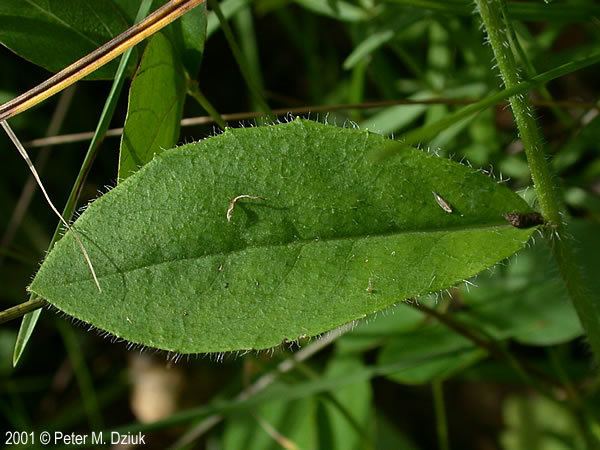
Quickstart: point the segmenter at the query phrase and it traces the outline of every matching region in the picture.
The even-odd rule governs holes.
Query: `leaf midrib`
[[[417,230],[405,230],[369,235],[347,236],[328,238],[299,239],[291,242],[276,244],[249,246],[226,252],[220,252],[161,261],[145,265],[129,268],[119,271],[110,272],[102,274],[97,274],[98,280],[119,274],[123,275],[138,271],[147,269],[166,264],[183,261],[197,260],[208,257],[227,256],[233,255],[254,249],[286,247],[298,245],[306,245],[312,243],[325,243],[337,241],[357,241],[373,238],[381,238],[409,234],[419,234],[455,232],[472,230],[499,229],[515,229],[510,224],[500,222],[496,223],[481,224],[451,227],[445,227]],[[85,282],[91,281],[90,277],[62,283],[59,286],[68,286]]]

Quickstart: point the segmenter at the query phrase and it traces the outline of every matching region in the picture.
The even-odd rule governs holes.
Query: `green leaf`
[[[405,303],[390,308],[377,315],[371,316],[357,326],[356,328],[340,337],[336,342],[336,346],[339,352],[344,353],[362,352],[381,345],[391,339],[395,339],[400,334],[406,333],[418,328],[425,319],[421,312]]]
[[[253,414],[244,413],[234,414],[227,420],[223,438],[223,450],[232,450],[244,449],[251,450],[278,450],[282,448],[281,444],[274,439],[272,433],[276,432],[289,442],[293,443],[298,449],[305,449],[316,448],[316,429],[315,422],[316,402],[314,398],[307,397],[292,401],[283,401],[268,403],[253,409]]]
[[[383,135],[388,135],[401,129],[411,124],[424,114],[427,109],[427,105],[423,104],[415,104],[411,105],[398,105],[385,108],[360,123],[361,128],[365,128]],[[410,100],[421,100],[431,98],[432,94],[428,91],[423,91],[409,97]]]
[[[394,30],[388,29],[384,29],[368,35],[368,37],[358,45],[346,59],[343,64],[344,69],[348,70],[353,68],[360,62],[367,58],[376,50],[394,38]]]
[[[477,288],[469,288],[469,292],[463,292],[465,300],[470,307],[468,312],[462,315],[469,321],[484,327],[486,331],[498,339],[512,338],[524,344],[535,345],[554,345],[566,342],[580,336],[583,332],[578,318],[561,279],[555,276],[557,270],[551,257],[549,249],[544,246],[535,246],[522,252],[510,262],[508,266],[500,268],[493,274],[484,274],[476,280]]]
[[[572,305],[563,282],[556,276],[558,269],[547,246],[542,245],[528,248],[521,252],[504,267],[498,267],[493,274],[481,274],[475,282],[479,287],[463,293],[463,298],[469,307],[463,316],[472,322],[485,327],[486,331],[499,339],[512,338],[524,344],[533,345],[555,345],[569,341],[582,335],[583,331],[580,322]],[[574,242],[581,249],[586,249],[578,254],[578,258],[590,287],[595,291],[600,290],[600,280],[595,274],[596,269],[600,264],[600,226],[592,222],[577,220],[568,224],[575,237]]]
[[[505,425],[503,432],[499,436],[503,450],[519,450],[525,448],[533,448],[541,450],[560,450],[583,449],[587,448],[584,438],[581,434],[581,428],[569,410],[561,407],[550,399],[541,396],[513,395],[505,399],[503,403],[503,421]]]
[[[114,79],[95,131],[90,143],[76,182],[72,189],[63,212],[63,217],[71,217],[75,209],[81,186],[92,162],[95,154],[108,129],[124,84],[126,71],[132,57],[134,49],[129,48],[120,59]],[[42,310],[37,310],[25,315],[22,320],[13,354],[13,366],[17,365],[34,331]],[[143,0],[139,5],[135,19],[136,23],[140,21],[147,15],[153,0]],[[52,236],[50,248],[60,236],[62,224],[59,223]]]
[[[370,18],[370,13],[359,7],[348,2],[342,1],[337,2],[335,7],[332,7],[331,3],[320,0],[295,0],[296,3],[309,10],[315,13],[330,17],[345,22],[359,22],[364,21]]]
[[[370,382],[366,380],[349,386],[334,390],[331,394],[336,403],[329,401],[327,397],[323,397],[322,408],[323,413],[318,427],[320,444],[318,448],[333,450],[348,450],[364,448],[372,448],[372,445],[366,445],[369,437],[369,433],[372,422],[372,394]],[[333,378],[364,369],[364,365],[360,359],[352,356],[335,355],[330,361],[323,378]]]
[[[159,153],[177,143],[186,91],[186,86],[184,70],[169,40],[163,34],[159,33],[152,37],[143,55],[142,60],[131,86],[128,111],[121,143],[119,171],[119,178],[124,179],[136,171]]]
[[[52,72],[57,72],[97,48],[128,28],[129,24],[120,9],[110,0],[1,0],[0,5],[0,42],[20,56]],[[112,79],[119,61],[115,61],[95,71],[90,77],[94,79]]]
[[[340,449],[349,450],[360,448],[361,437],[351,425],[344,413],[350,415],[355,424],[367,430],[371,419],[371,388],[368,380],[361,380],[355,383],[335,389],[318,404],[315,398],[310,396],[295,400],[288,400],[282,395],[279,400],[252,408],[252,415],[247,411],[231,414],[226,421],[223,444],[223,448],[235,450],[243,448],[253,450],[279,449],[283,447],[268,433],[275,431],[300,449],[322,448],[332,450]],[[345,356],[336,356],[330,361],[322,379],[336,379],[346,374],[364,370],[364,366],[358,358]],[[334,398],[337,404],[332,403],[328,398]],[[275,382],[281,386],[287,386],[282,382]],[[292,389],[293,384],[288,385]]]
[[[221,2],[221,7],[223,14],[225,18],[229,19],[235,15],[240,10],[244,8],[249,5],[251,0],[225,0]],[[207,16],[207,37],[209,37],[216,32],[220,28],[220,24],[219,20],[214,11],[211,11]]]
[[[382,309],[403,299],[446,288],[519,251],[534,230],[513,228],[501,216],[510,211],[529,212],[529,208],[519,196],[484,175],[453,162],[408,147],[381,165],[367,156],[391,141],[383,137],[363,131],[298,120],[288,124],[227,131],[221,135],[163,153],[89,207],[75,224],[85,240],[103,290],[99,293],[71,232],[54,247],[29,288],[69,314],[130,341],[158,348],[186,353],[269,348],[286,340],[315,335]],[[431,193],[435,191],[453,206],[452,213],[444,212]]]
[[[206,3],[203,3],[185,14],[184,16],[166,28],[165,32],[170,38],[179,55],[184,67],[191,77],[195,77],[200,68],[207,34],[207,18]]]
[[[22,356],[34,331],[42,311],[42,309],[40,309],[27,314],[23,318],[15,343],[12,362],[14,367],[16,367]]]
[[[392,380],[404,384],[420,384],[447,378],[461,371],[483,358],[486,354],[483,350],[476,348],[474,344],[466,338],[455,333],[443,325],[436,323],[424,326],[418,330],[398,336],[382,349],[379,356],[378,363],[382,365],[388,364],[394,361],[409,360],[422,356],[424,362],[387,376]]]
[[[206,2],[196,7],[174,22],[161,31],[169,38],[176,49],[187,71],[191,76],[195,76],[199,69],[204,49],[207,30],[207,19]],[[132,21],[136,16],[138,5],[130,0],[114,0],[123,10],[128,18]],[[155,9],[165,4],[169,0],[163,0],[159,1],[155,0],[153,4]]]

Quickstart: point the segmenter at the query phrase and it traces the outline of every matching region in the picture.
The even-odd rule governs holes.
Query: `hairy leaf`
[[[89,207],[74,225],[83,235],[103,289],[99,294],[72,233],[68,232],[47,257],[30,289],[67,313],[132,342],[184,353],[266,348],[303,336],[312,336],[379,310],[403,299],[446,288],[519,251],[534,230],[513,228],[502,218],[504,213],[530,209],[517,195],[483,175],[456,163],[408,148],[381,164],[370,156],[391,141],[368,132],[298,120],[288,124],[227,131],[221,135],[163,153]],[[434,191],[452,207],[452,212],[445,211],[433,195]]]
[[[127,28],[129,24],[119,8],[110,0],[1,0],[0,5],[0,43],[26,59],[53,72],[58,71],[105,43]],[[119,62],[115,61],[94,72],[89,78],[102,79],[112,78]]]
[[[164,35],[159,33],[152,37],[142,57],[141,63],[130,88],[128,113],[121,142],[119,172],[119,179],[125,178],[152,159],[154,155],[174,146],[178,138],[186,91],[184,69],[172,45]]]

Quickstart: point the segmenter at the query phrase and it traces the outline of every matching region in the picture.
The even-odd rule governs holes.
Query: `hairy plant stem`
[[[525,94],[517,94],[509,99],[517,127],[523,144],[542,213],[548,223],[553,238],[551,242],[552,251],[575,308],[588,337],[591,348],[597,361],[600,361],[600,304],[592,299],[585,287],[582,273],[576,261],[573,248],[563,218],[564,206],[561,199],[560,188],[550,169],[543,147],[543,140],[535,119],[534,112]],[[499,69],[506,88],[510,89],[520,83],[519,71],[506,36],[512,33],[510,22],[504,21],[502,16],[503,0],[475,0],[479,13],[481,17]]]

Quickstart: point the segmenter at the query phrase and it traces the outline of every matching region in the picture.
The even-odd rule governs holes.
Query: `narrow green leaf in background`
[[[124,179],[153,158],[157,154],[177,143],[186,91],[186,85],[184,69],[170,41],[163,34],[159,33],[151,38],[143,55],[141,63],[130,88],[128,112],[121,143],[119,170],[119,179]]]
[[[129,23],[119,8],[110,0],[1,0],[0,5],[0,42],[22,57],[52,72],[57,72],[100,46],[129,27]],[[119,62],[115,61],[99,69],[89,77],[96,79],[112,79]]]
[[[388,29],[384,29],[369,35],[366,39],[359,44],[346,59],[343,64],[344,69],[348,70],[354,68],[358,63],[367,58],[376,50],[394,38],[394,30]]]
[[[189,75],[194,78],[199,70],[202,59],[207,33],[207,18],[206,3],[203,3],[187,13],[180,19],[169,26],[165,31],[166,35],[171,37],[174,46],[180,55],[180,59]]]
[[[204,49],[207,31],[207,17],[206,4],[204,3],[194,8],[162,31],[169,39],[178,52],[188,73],[194,78],[199,69]],[[136,17],[137,3],[130,0],[114,0],[123,10],[128,18],[132,21]],[[157,8],[168,2],[168,0],[154,0],[153,7]]]
[[[337,389],[330,393],[337,403],[337,405],[327,401],[327,397],[323,397],[321,406],[323,413],[320,417],[320,422],[318,427],[320,444],[318,448],[333,450],[371,449],[374,445],[366,445],[370,442],[372,428],[375,422],[372,418],[372,390],[370,382],[365,380],[348,387]],[[330,377],[334,378],[363,369],[364,365],[358,356],[338,355],[331,359],[325,372],[324,378]]]
[[[162,153],[134,175],[91,205],[74,226],[85,236],[103,291],[97,290],[70,232],[51,251],[32,284],[31,290],[69,314],[130,341],[167,350],[188,353],[270,348],[286,340],[315,335],[382,309],[401,300],[446,288],[491,266],[521,249],[534,230],[511,227],[502,216],[508,212],[530,212],[526,203],[513,192],[484,175],[456,163],[408,147],[384,164],[377,164],[368,156],[391,141],[369,132],[297,120],[288,124],[225,131],[222,135]],[[434,197],[434,191],[451,205],[451,212],[443,209]]]
[[[350,22],[359,22],[367,20],[369,17],[369,13],[360,7],[345,1],[338,1],[334,8],[330,2],[326,2],[321,0],[295,0],[295,2],[312,12],[334,18],[341,21]]]
[[[402,384],[421,384],[450,377],[486,356],[486,352],[478,348],[466,338],[455,333],[439,323],[433,323],[425,326],[418,330],[398,336],[383,347],[379,355],[378,363],[382,365],[388,364],[394,361],[409,360],[419,357],[424,357],[423,362],[407,369],[388,375],[388,378]],[[448,354],[437,356],[442,352],[448,352]],[[431,356],[430,360],[425,358]]]
[[[132,60],[135,49],[131,48],[125,52],[119,61],[113,82],[98,123],[76,180],[63,211],[63,216],[70,218],[73,214],[81,191],[81,187],[95,158],[97,152],[113,117],[116,107],[126,76],[126,70]],[[42,310],[38,310],[24,316],[19,331],[13,354],[13,366],[17,365],[34,331]],[[148,13],[152,4],[152,0],[144,0],[139,4],[134,23],[141,21]],[[62,226],[60,223],[53,233],[51,248],[55,241],[61,237]]]
[[[282,448],[296,449],[305,449],[316,448],[317,436],[317,430],[315,421],[316,407],[316,400],[308,397],[290,401],[285,401],[274,402],[254,408],[251,415],[247,411],[232,415],[227,421],[223,435],[223,450],[229,450],[278,450]],[[283,442],[288,443],[286,447],[281,446]],[[278,441],[274,438],[276,433]]]
[[[364,448],[364,439],[351,424],[346,414],[350,415],[355,425],[367,431],[373,422],[371,412],[372,394],[370,380],[362,380],[350,386],[344,386],[321,397],[319,402],[314,398],[305,398],[289,401],[283,395],[281,400],[252,408],[252,415],[247,411],[241,411],[237,414],[231,414],[226,421],[223,443],[224,450],[237,450],[241,448],[248,450],[274,450],[283,448],[283,440],[277,441],[267,431],[275,431],[290,444],[288,448],[308,449],[319,448],[331,450],[350,450]],[[357,370],[363,370],[365,367],[358,357],[345,355],[332,358],[323,375],[325,379],[330,378],[334,379]],[[285,386],[284,382],[276,382],[281,386]],[[334,399],[335,405],[328,399]]]
[[[418,329],[426,319],[423,313],[412,307],[406,303],[402,303],[369,317],[365,321],[358,323],[354,329],[340,337],[336,342],[336,348],[339,353],[344,354],[358,352],[362,352],[380,346],[390,340],[396,339],[401,335]]]
[[[228,19],[232,18],[241,9],[249,5],[251,0],[225,0],[221,2],[221,9],[224,16]],[[219,20],[214,11],[207,14],[207,37],[209,37],[215,33],[220,28],[220,24]]]

